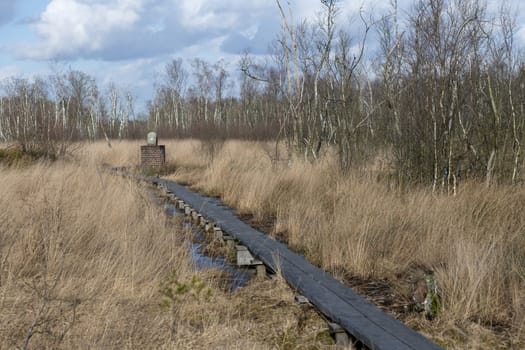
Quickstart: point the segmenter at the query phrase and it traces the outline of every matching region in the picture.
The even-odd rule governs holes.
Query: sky
[[[236,62],[244,52],[248,51],[253,55],[263,57],[268,54],[268,47],[278,36],[281,26],[276,0],[62,0],[0,0],[0,81],[11,76],[29,78],[35,75],[47,75],[68,69],[80,70],[95,77],[101,87],[113,82],[122,88],[130,90],[135,97],[139,109],[144,108],[146,101],[153,98],[155,83],[159,81],[167,63],[179,57],[188,60],[198,57],[213,62],[223,59],[234,75],[237,68]],[[386,10],[388,0],[340,0],[340,20],[346,21],[364,5],[367,13],[379,13]],[[320,9],[320,0],[281,0],[283,4],[289,3],[295,19],[315,19]],[[525,17],[520,14],[518,18],[519,35],[525,43]],[[407,8],[412,0],[398,0],[400,7]],[[487,0],[490,6],[497,6],[501,0]],[[509,0],[515,7],[521,0]]]

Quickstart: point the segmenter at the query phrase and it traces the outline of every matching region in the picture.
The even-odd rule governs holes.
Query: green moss
[[[0,163],[9,166],[23,166],[31,164],[35,160],[35,156],[29,153],[30,152],[25,152],[21,149],[17,147],[12,147],[14,148],[0,149]]]
[[[447,349],[449,347],[448,343],[441,339],[439,339],[433,338],[432,341],[434,342],[445,349]]]
[[[433,273],[429,272],[429,273],[425,274],[425,280],[427,288],[427,294],[424,302],[425,304],[425,310],[427,317],[432,318],[436,316],[441,312],[442,308],[441,301],[438,293],[437,282]]]
[[[327,329],[323,331],[316,334],[315,337],[315,341],[325,345],[334,345],[335,343],[333,338],[331,335],[329,330]]]
[[[176,270],[174,268],[165,280],[161,285],[159,290],[163,298],[161,305],[168,308],[173,306],[176,304],[183,302],[189,298],[196,300],[199,302],[203,301],[207,301],[212,297],[212,292],[210,288],[207,288],[205,282],[201,281],[197,275],[193,275],[189,281],[179,281]]]

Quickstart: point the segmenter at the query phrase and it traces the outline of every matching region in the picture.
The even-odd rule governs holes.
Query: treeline
[[[192,71],[187,70],[182,59],[173,60],[166,67],[162,81],[156,90],[155,97],[148,105],[149,115],[149,127],[158,131],[161,137],[197,137],[202,139],[219,138],[239,138],[261,140],[275,139],[285,109],[284,94],[272,84],[279,82],[278,71],[271,65],[266,70],[276,75],[274,82],[265,82],[251,78],[244,74],[232,75],[223,60],[213,63],[197,58],[188,62]]]
[[[185,71],[181,60],[176,60],[167,66],[165,78],[149,107],[150,125],[167,134],[211,136],[215,135],[261,137],[285,141],[304,157],[315,160],[329,148],[337,149],[341,170],[346,171],[385,153],[394,160],[395,175],[402,182],[431,184],[434,189],[442,188],[451,192],[460,178],[478,178],[490,182],[522,182],[525,106],[525,75],[517,40],[517,28],[512,10],[502,5],[497,14],[491,14],[481,0],[417,0],[402,17],[395,0],[390,0],[391,12],[379,18],[367,18],[363,13],[353,20],[353,30],[359,24],[359,30],[352,32],[341,28],[337,1],[322,0],[318,23],[292,23],[287,9],[277,1],[282,20],[282,34],[274,45],[274,60],[271,64],[259,65],[248,55],[240,63],[241,74],[236,97],[225,96],[224,91],[234,83],[221,62],[211,64],[198,59],[191,62],[191,74]]]
[[[381,156],[391,161],[391,176],[402,182],[428,184],[436,190],[454,191],[459,179],[473,178],[491,183],[522,183],[524,162],[522,147],[525,141],[525,68],[518,41],[516,21],[513,10],[502,5],[498,13],[491,13],[481,0],[416,0],[407,13],[399,11],[396,0],[391,0],[389,14],[368,18],[363,11],[351,21],[351,30],[346,26],[336,0],[321,0],[318,22],[292,22],[289,9],[276,0],[282,21],[281,35],[272,46],[272,60],[262,63],[257,58],[246,55],[241,59],[235,73],[225,61],[212,63],[199,59],[184,62],[180,58],[169,63],[148,106],[147,118],[136,118],[132,94],[110,86],[102,89],[85,73],[72,70],[43,79],[11,79],[2,83],[0,103],[0,141],[16,141],[27,147],[49,143],[55,148],[68,142],[83,139],[143,137],[148,130],[157,130],[161,137],[238,138],[273,140],[287,144],[289,149],[314,162],[328,150],[336,150],[342,172],[357,168]]]
[[[114,84],[110,84],[105,90],[101,91],[94,78],[80,71],[70,70],[45,78],[37,77],[33,79],[12,78],[3,81],[0,85],[0,142],[14,142],[25,151],[39,153],[51,157],[57,157],[64,153],[71,142],[81,140],[88,140],[143,137],[147,122],[138,120],[134,115],[134,103],[132,95],[128,91],[119,90]]]

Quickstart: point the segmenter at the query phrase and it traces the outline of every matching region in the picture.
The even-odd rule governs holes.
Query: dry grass
[[[169,339],[165,319],[158,316],[158,286],[161,280],[173,266],[179,266],[183,274],[191,274],[191,268],[184,256],[186,251],[164,226],[164,221],[157,211],[142,198],[143,194],[135,184],[102,174],[90,167],[62,164],[46,165],[42,164],[22,169],[1,169],[0,223],[2,267],[0,333],[6,347],[22,346],[26,340],[34,347],[130,347],[147,345],[150,339]]]
[[[116,140],[111,143],[111,147],[108,147],[107,143],[103,142],[81,144],[73,148],[74,150],[74,157],[78,160],[84,163],[114,166],[115,167],[128,166],[134,166],[138,165],[140,157],[140,146],[146,143],[142,141],[120,141]],[[189,140],[181,142],[170,140],[165,143],[166,149],[166,162],[172,162],[183,163],[186,169],[205,167],[207,163],[203,149],[200,142],[195,140]],[[199,156],[195,155],[199,152]]]
[[[149,199],[143,187],[134,182],[96,171],[95,163],[131,164],[136,162],[136,143],[114,143],[111,150],[101,143],[78,150],[76,162],[31,165],[21,168],[0,168],[0,332],[0,348],[118,348],[258,349],[329,348],[325,323],[311,310],[303,312],[293,301],[293,293],[280,281],[255,281],[239,292],[231,294],[223,293],[220,279],[215,271],[195,271],[186,244],[182,243],[179,231]],[[195,298],[189,293],[178,294],[168,307],[162,305],[163,295],[158,291],[175,267],[178,282],[187,283],[195,276],[211,293],[208,298]]]
[[[389,170],[375,164],[365,173],[340,176],[332,156],[328,155],[316,164],[309,164],[297,159],[272,160],[269,145],[234,141],[208,147],[196,141],[170,141],[166,143],[168,160],[175,163],[178,169],[173,178],[188,183],[205,192],[222,196],[226,202],[254,215],[254,222],[262,224],[273,222],[272,234],[289,242],[292,247],[368,296],[370,285],[388,285],[383,294],[391,292],[393,302],[409,305],[425,270],[435,271],[443,306],[441,313],[430,322],[420,314],[377,302],[409,324],[450,348],[463,349],[492,348],[521,348],[524,342],[525,320],[525,218],[522,214],[525,207],[525,189],[518,187],[501,187],[487,188],[477,183],[461,183],[457,197],[434,195],[424,189],[401,190],[388,183],[384,174]],[[167,344],[192,347],[207,347],[206,339],[214,339],[218,347],[285,347],[267,343],[285,337],[284,325],[297,323],[297,318],[292,317],[286,322],[271,321],[282,326],[264,326],[266,335],[272,334],[276,336],[238,337],[236,341],[228,343],[235,334],[252,333],[259,320],[234,321],[240,316],[230,307],[243,299],[229,299],[228,295],[216,294],[215,303],[189,304],[181,313],[191,315],[195,307],[211,310],[207,321],[196,327],[208,337],[191,339],[188,334],[195,330],[195,320],[179,328],[182,335],[174,341],[169,335],[171,324],[164,313],[152,312],[160,337],[150,344]],[[101,143],[83,147],[77,158],[119,166],[137,165],[139,142],[113,143],[111,150]],[[2,198],[2,209],[22,193],[33,198],[44,197],[35,188],[29,191],[25,179],[34,179],[35,183],[49,184],[39,172],[52,173],[45,165],[22,173],[3,169],[1,186],[5,193],[15,193]],[[84,188],[96,189],[106,180],[128,189],[133,185],[88,171],[84,168],[69,166],[72,176],[60,175],[62,179],[75,179],[87,173],[92,180],[82,180]],[[14,300],[29,310],[27,298],[9,299],[5,281],[22,280],[2,263],[2,309],[13,310]],[[7,227],[27,227],[30,215],[20,216],[28,207],[28,200],[17,201],[15,212],[2,218],[2,232]],[[172,266],[158,267],[170,259],[156,253],[154,259],[162,260],[161,264],[152,264],[163,271],[151,285],[157,285]],[[10,237],[2,240],[2,261],[6,261],[6,251],[10,251],[11,260],[16,248],[8,249]],[[86,324],[105,324],[90,312]],[[152,288],[149,306],[156,307],[159,297]],[[26,311],[24,324],[16,329],[27,330],[32,313]],[[146,206],[135,190],[136,198],[130,202]],[[122,270],[130,273],[129,255]],[[256,293],[260,288],[249,286],[246,293]],[[10,322],[15,311],[11,312],[1,323]],[[117,319],[119,315],[113,307],[110,318]],[[180,277],[186,279],[195,272],[190,270]],[[277,293],[278,300],[289,298],[286,294]],[[79,308],[89,305],[89,298],[79,304]],[[107,194],[112,203],[120,196]],[[215,289],[213,279],[202,277]],[[111,211],[106,210],[90,217],[99,217]],[[18,253],[16,261],[22,265],[22,254]],[[129,280],[119,285],[130,289]],[[107,251],[101,250],[101,257],[108,257]],[[105,197],[98,191],[94,198]],[[12,284],[11,295],[18,287]],[[21,181],[17,187],[14,183],[15,179]],[[267,305],[264,310],[274,310]],[[225,304],[229,307],[213,307]],[[230,321],[220,322],[223,317]]]
[[[254,214],[256,223],[275,219],[273,234],[284,239],[296,250],[304,253],[310,260],[349,282],[356,278],[372,281],[386,281],[402,302],[409,303],[424,270],[435,271],[443,304],[442,313],[431,323],[413,312],[397,316],[452,348],[519,348],[524,342],[525,307],[525,187],[488,188],[476,183],[461,184],[458,196],[435,195],[424,189],[402,191],[377,178],[383,170],[372,167],[368,173],[343,177],[338,172],[333,157],[328,156],[314,165],[295,159],[292,163],[271,161],[265,145],[235,141],[228,142],[212,160],[198,153],[191,157],[179,151],[183,149],[199,149],[192,143],[178,142],[170,149],[179,170],[173,178],[190,183],[206,193],[220,194],[226,202],[246,213]],[[189,171],[184,170],[187,160]],[[197,163],[201,171],[195,172]]]
[[[183,305],[178,315],[180,321],[177,325],[177,339],[174,343],[174,349],[196,349],[335,349],[326,327],[312,307],[302,308],[294,301],[289,289],[284,283],[273,280],[258,281],[254,279],[249,286],[238,291],[233,294],[216,294],[212,301]]]

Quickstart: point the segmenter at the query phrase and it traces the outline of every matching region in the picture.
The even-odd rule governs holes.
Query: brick
[[[165,145],[159,145],[157,146],[153,145],[142,145],[141,148],[141,157],[140,161],[141,166],[146,167],[160,167],[164,165],[165,161]]]

